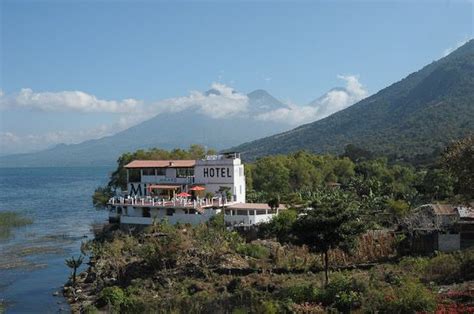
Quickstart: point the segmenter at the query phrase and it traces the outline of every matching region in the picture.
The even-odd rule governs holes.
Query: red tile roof
[[[135,160],[124,166],[126,167],[124,168],[179,168],[194,167],[197,161],[193,160]]]

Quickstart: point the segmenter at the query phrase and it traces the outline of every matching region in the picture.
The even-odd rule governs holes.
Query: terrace
[[[183,208],[196,209],[214,207],[221,207],[229,205],[234,204],[234,202],[229,202],[225,199],[221,197],[205,198],[198,198],[195,200],[190,200],[189,198],[181,197],[176,197],[169,199],[148,196],[142,197],[134,196],[136,197],[114,197],[110,199],[107,204],[113,206],[127,206],[142,207],[165,208]]]

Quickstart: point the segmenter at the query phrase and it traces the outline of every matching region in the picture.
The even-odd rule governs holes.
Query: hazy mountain
[[[188,109],[174,113],[163,113],[117,134],[99,139],[86,141],[79,144],[61,144],[49,149],[35,153],[11,155],[0,157],[0,166],[18,167],[27,166],[70,166],[93,165],[112,165],[123,152],[132,151],[142,148],[160,147],[165,149],[180,148],[185,148],[194,143],[201,144],[211,148],[220,149],[265,136],[288,129],[288,126],[268,121],[256,121],[252,118],[257,114],[265,110],[285,107],[285,105],[264,90],[257,90],[248,94],[248,108],[247,112],[225,118],[213,118],[201,112],[198,108]],[[206,96],[219,94],[218,90],[211,89],[205,93]]]
[[[474,132],[474,41],[472,40],[449,55],[428,65],[398,82],[359,102],[324,119],[298,127],[289,131],[237,146],[231,149],[243,152],[247,160],[270,154],[286,153],[303,149],[320,153],[341,153],[346,145],[353,144],[380,154],[389,155],[394,158],[409,160],[430,154],[443,148],[450,141]]]

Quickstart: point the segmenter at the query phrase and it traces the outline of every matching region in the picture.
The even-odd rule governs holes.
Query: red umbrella
[[[182,192],[176,195],[179,197],[190,197],[191,195],[185,192]]]
[[[205,188],[201,186],[196,186],[189,189],[191,191],[201,191],[205,190]]]

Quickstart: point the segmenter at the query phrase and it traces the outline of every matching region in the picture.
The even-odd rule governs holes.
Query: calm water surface
[[[72,255],[79,256],[81,242],[92,238],[91,225],[95,223],[106,223],[107,215],[106,211],[97,211],[92,205],[91,196],[95,188],[106,183],[111,168],[93,167],[90,168],[0,168],[0,211],[18,211],[33,219],[33,224],[15,229],[9,237],[0,239],[0,299],[7,303],[7,313],[48,313],[69,312],[69,307],[62,296],[53,296],[54,292],[59,291],[71,272],[65,265],[64,260]]]

